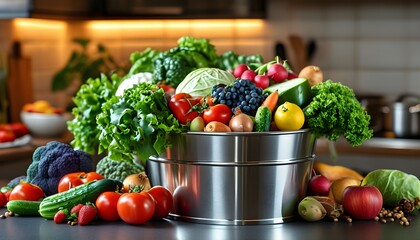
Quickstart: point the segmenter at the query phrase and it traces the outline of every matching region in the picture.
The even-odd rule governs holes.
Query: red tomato
[[[216,121],[221,122],[227,125],[228,125],[230,120],[232,117],[232,112],[230,108],[227,105],[223,104],[217,104],[213,106],[212,106],[204,111],[203,118],[206,124],[212,121]]]
[[[0,130],[0,143],[9,142],[11,142],[15,140],[16,138],[16,136],[12,130],[2,129],[4,130]]]
[[[139,193],[127,193],[122,195],[119,199],[117,205],[117,210],[119,215],[124,222],[131,224],[143,224],[151,219],[155,211],[155,202],[152,196],[146,192],[141,192]]]
[[[163,89],[165,93],[167,93],[171,94],[175,93],[175,88],[172,87],[172,86],[164,84],[159,84],[158,87]]]
[[[174,115],[177,120],[182,124],[186,124],[191,121],[196,117],[200,115],[200,114],[198,110],[192,108],[199,108],[200,106],[200,99],[202,98],[193,98],[190,94],[184,93],[178,93],[171,97],[171,98],[169,102],[169,107],[171,111]]]
[[[63,192],[69,190],[69,189],[83,184],[95,180],[99,180],[104,178],[103,176],[95,172],[91,172],[87,173],[83,172],[73,172],[75,173],[70,173],[63,176],[60,180],[58,186],[58,192]]]
[[[8,201],[7,197],[6,196],[3,192],[0,192],[0,208],[1,208],[5,207]]]
[[[17,122],[15,123],[9,123],[8,125],[9,127],[14,133],[17,138],[21,137],[25,135],[29,134],[29,131],[27,127],[22,123]]]
[[[14,200],[22,200],[37,201],[42,198],[44,198],[44,193],[42,189],[38,186],[30,183],[21,183],[17,185],[16,185],[11,192],[9,197],[9,201]]]
[[[96,200],[95,205],[97,207],[98,215],[102,220],[107,221],[115,221],[120,219],[119,214],[118,216],[117,204],[121,194],[116,192],[102,192],[104,193],[100,194]]]
[[[10,189],[6,191],[2,191],[2,192],[6,197],[7,201],[9,201],[10,195],[13,189],[14,188],[10,188]]]
[[[167,216],[169,214],[173,207],[173,197],[170,191],[164,187],[162,186],[154,186],[147,192],[152,196],[155,201],[156,205],[155,211],[153,217],[155,219],[160,219]]]

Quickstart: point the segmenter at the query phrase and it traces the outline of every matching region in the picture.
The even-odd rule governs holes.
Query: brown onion
[[[148,177],[145,172],[141,172],[137,174],[132,174],[126,177],[123,182],[123,188],[125,192],[129,192],[130,190],[131,189],[136,186],[141,187],[142,187],[142,190],[145,191],[149,190],[151,187],[151,185]]]
[[[320,67],[312,65],[311,65],[304,67],[300,72],[298,76],[298,77],[302,78],[306,78],[311,86],[313,86],[322,82],[323,80],[323,73]]]
[[[244,113],[243,114],[238,106],[235,110],[235,114],[234,115],[231,119],[229,123],[229,126],[233,132],[251,132],[253,131],[254,123],[251,117],[248,115]]]

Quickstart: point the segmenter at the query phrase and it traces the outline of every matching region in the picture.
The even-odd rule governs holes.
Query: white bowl
[[[37,113],[21,111],[21,118],[22,122],[26,125],[32,135],[42,137],[58,137],[63,135],[67,130],[67,121],[71,118],[66,114],[53,114]]]

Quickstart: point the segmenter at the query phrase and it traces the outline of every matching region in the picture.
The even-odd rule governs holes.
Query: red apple
[[[381,192],[374,186],[349,186],[344,189],[343,196],[343,202],[342,204],[345,212],[355,219],[361,219],[365,220],[372,219],[377,216],[381,209],[383,204],[383,200]]]
[[[328,196],[330,190],[331,184],[331,183],[325,176],[321,175],[314,175],[310,180],[308,186],[308,191],[310,195],[319,196]]]
[[[243,79],[247,79],[253,82],[254,82],[254,77],[255,79],[256,73],[252,70],[245,70],[242,74],[240,78]]]
[[[266,75],[256,75],[254,79],[254,81],[257,87],[264,89],[268,87],[270,83],[270,80],[268,76]]]
[[[240,78],[243,73],[245,70],[249,70],[249,67],[245,64],[239,64],[238,67],[237,65],[233,71],[233,75],[236,77],[234,78]]]

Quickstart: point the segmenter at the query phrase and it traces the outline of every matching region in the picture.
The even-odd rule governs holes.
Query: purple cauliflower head
[[[94,164],[91,155],[85,152],[78,150],[74,150],[70,145],[56,141],[52,141],[43,146],[38,147],[34,152],[32,162],[27,170],[27,180],[32,183],[41,187],[47,196],[54,194],[58,192],[58,184],[61,178],[68,173],[77,172],[89,172],[94,170]]]

